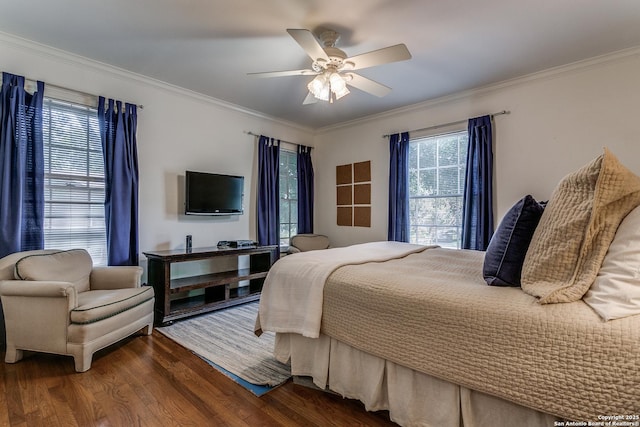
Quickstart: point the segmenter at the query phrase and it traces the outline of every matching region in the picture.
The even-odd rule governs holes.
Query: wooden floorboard
[[[128,426],[318,426],[393,426],[386,412],[368,413],[359,402],[299,385],[290,381],[261,397],[256,396],[213,368],[197,356],[155,331],[151,336],[138,334],[95,354],[91,370],[76,374],[72,357],[41,354],[30,354],[17,364],[0,363],[0,426]]]

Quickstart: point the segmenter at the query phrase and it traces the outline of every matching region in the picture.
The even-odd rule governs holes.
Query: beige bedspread
[[[597,420],[603,416],[640,414],[640,315],[605,322],[582,301],[543,305],[520,289],[486,286],[481,273],[484,253],[435,248],[387,262],[343,266],[332,273],[325,284],[322,317],[322,332],[357,348],[407,367],[551,414],[578,421]]]
[[[265,330],[275,332],[298,333],[306,337],[317,338],[320,334],[323,300],[323,290],[327,279],[331,273],[341,266],[384,261],[405,257],[409,254],[426,250],[429,247],[390,241],[380,241],[337,248],[297,253],[282,258],[271,267],[262,289],[259,313],[254,330],[258,336]]]

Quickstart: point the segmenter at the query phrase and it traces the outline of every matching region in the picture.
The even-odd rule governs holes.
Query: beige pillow
[[[22,280],[61,281],[72,283],[78,292],[88,291],[90,288],[89,281],[92,268],[92,259],[86,250],[82,249],[74,249],[72,250],[56,252],[48,254],[41,254],[26,256],[15,263],[15,277]]]
[[[583,298],[584,302],[594,309],[605,321],[635,315],[640,313],[640,207],[636,207],[624,218],[619,227],[604,259],[602,265],[594,282]]]
[[[581,299],[594,281],[609,246],[622,219],[635,207],[640,204],[640,178],[625,168],[606,147],[603,155],[564,178],[555,189],[535,231],[524,261],[522,273],[522,289],[527,293],[540,298],[540,303],[572,302]]]

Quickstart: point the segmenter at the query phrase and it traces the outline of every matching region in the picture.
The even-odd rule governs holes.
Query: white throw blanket
[[[274,264],[267,275],[261,294],[259,313],[256,320],[255,333],[259,335],[264,331],[295,333],[311,338],[319,337],[322,314],[324,285],[331,273],[341,266],[385,261],[404,257],[410,254],[423,251],[429,247],[398,242],[383,241],[355,245],[347,247],[297,253],[286,256]]]

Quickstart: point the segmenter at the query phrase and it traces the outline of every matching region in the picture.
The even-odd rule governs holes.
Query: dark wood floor
[[[91,370],[84,373],[75,373],[72,357],[34,354],[15,364],[0,363],[0,426],[9,426],[253,426],[391,426],[387,412],[370,413],[358,402],[289,382],[261,397],[257,397],[216,370],[190,352],[157,332],[150,336],[136,335],[95,354]]]

